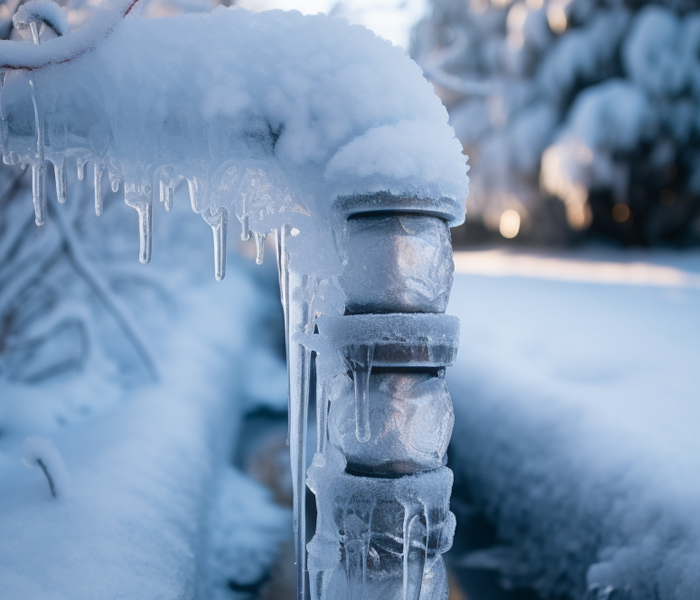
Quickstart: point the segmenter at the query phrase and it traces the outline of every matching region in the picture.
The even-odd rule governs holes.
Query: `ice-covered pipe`
[[[65,160],[76,160],[80,179],[87,161],[94,163],[95,211],[102,212],[104,173],[115,193],[122,186],[126,203],[138,211],[141,262],[150,260],[155,196],[169,210],[177,187],[186,182],[192,207],[212,229],[216,278],[224,277],[228,222],[239,220],[244,240],[254,236],[260,263],[267,234],[275,234],[286,332],[290,398],[290,428],[300,600],[305,597],[305,439],[312,373],[316,369],[319,424],[323,432],[352,416],[355,441],[339,425],[330,438],[322,434],[310,476],[319,499],[321,521],[311,546],[338,550],[321,555],[314,549],[312,593],[329,598],[326,584],[344,572],[349,597],[359,597],[368,590],[358,572],[371,574],[372,586],[383,586],[384,564],[401,564],[401,577],[391,567],[392,593],[437,598],[445,588],[439,555],[448,546],[454,521],[447,508],[451,475],[441,464],[452,417],[442,374],[456,352],[456,323],[443,314],[451,285],[451,253],[447,226],[462,222],[468,182],[464,155],[447,122],[447,114],[417,66],[403,52],[364,29],[331,18],[276,11],[254,14],[241,9],[216,9],[213,14],[142,20],[128,15],[128,2],[119,0],[113,13],[93,26],[37,46],[3,45],[0,108],[3,158],[7,164],[23,163],[42,173],[46,160],[54,166],[58,202],[65,201]],[[377,528],[368,530],[347,511],[349,534],[323,506],[334,506],[322,489],[345,489],[350,499],[353,486],[373,488],[382,506],[403,506],[400,523],[379,507]],[[36,185],[33,201],[42,215],[46,186]],[[328,565],[343,555],[345,567],[339,570]],[[352,372],[351,397],[347,391],[347,371]],[[381,420],[393,411],[397,418],[390,424]]]
[[[321,410],[329,415],[318,435],[327,440],[315,457],[309,473],[310,484],[317,497],[318,519],[315,535],[309,545],[309,577],[312,600],[339,598],[380,598],[388,600],[445,600],[448,592],[444,565],[440,556],[451,546],[455,520],[448,507],[453,475],[445,466],[445,454],[455,420],[443,370],[454,362],[459,336],[458,319],[445,315],[454,270],[448,224],[456,216],[446,207],[441,208],[434,202],[384,195],[338,199],[335,207],[346,216],[345,239],[346,260],[339,281],[345,297],[345,315],[318,319],[317,328],[342,360],[333,362],[333,351],[321,355],[317,377]]]

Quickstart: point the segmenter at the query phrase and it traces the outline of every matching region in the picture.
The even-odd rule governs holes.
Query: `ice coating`
[[[352,598],[382,598],[387,600],[426,599],[442,600],[447,597],[447,584],[441,556],[451,545],[455,523],[454,515],[449,511],[449,497],[453,479],[450,469],[443,468],[398,478],[357,477],[342,471],[342,457],[328,452],[325,462],[317,455],[309,470],[309,485],[319,501],[319,514],[334,516],[318,524],[316,533],[309,545],[309,569],[312,600],[319,600],[342,597],[345,589],[354,591]]]
[[[346,315],[342,317],[323,316],[318,319],[317,325],[322,337],[338,341],[338,346],[332,346],[346,362],[351,362],[356,348],[372,346],[371,362],[375,366],[396,366],[438,368],[452,365],[458,349],[459,329],[459,319],[451,315],[411,313],[400,314],[374,314]],[[328,352],[332,350],[326,346],[324,350]]]
[[[454,415],[444,376],[423,372],[376,373],[371,377],[369,393],[371,397],[367,419],[371,435],[363,442],[355,436],[353,402],[353,383],[347,375],[342,374],[333,380],[330,392],[333,398],[329,419],[329,430],[332,443],[340,447],[353,472],[389,476],[436,469],[444,465],[445,455],[452,431]]]
[[[344,271],[339,281],[346,297],[346,312],[355,313],[416,312],[444,312],[447,305],[454,269],[448,224],[442,219],[436,217],[430,218],[420,215],[383,215],[376,216],[366,215],[348,220]]]

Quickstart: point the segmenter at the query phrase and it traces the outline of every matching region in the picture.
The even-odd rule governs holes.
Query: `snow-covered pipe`
[[[319,598],[330,598],[342,588],[352,599],[368,595],[388,572],[392,598],[437,598],[447,592],[439,556],[449,545],[454,522],[448,508],[451,473],[440,465],[451,426],[451,409],[442,374],[456,352],[457,323],[444,313],[452,277],[448,227],[462,222],[468,182],[464,155],[447,122],[447,114],[417,66],[403,52],[363,28],[330,18],[275,11],[253,14],[241,9],[217,9],[211,14],[145,20],[123,15],[129,8],[120,0],[111,26],[96,25],[37,46],[0,47],[5,68],[18,69],[20,57],[31,71],[8,71],[2,90],[2,150],[5,163],[23,163],[42,173],[46,160],[53,163],[58,202],[65,200],[65,160],[76,160],[81,179],[87,161],[94,163],[95,211],[101,213],[105,172],[115,193],[122,184],[126,203],[139,213],[140,261],[150,260],[155,196],[168,211],[178,186],[186,182],[193,210],[212,228],[216,278],[224,277],[228,223],[236,216],[244,239],[254,236],[260,263],[267,235],[275,235],[286,332],[290,398],[290,428],[300,600],[307,593],[304,509],[306,429],[312,374],[316,370],[319,431],[330,431],[328,439],[322,434],[309,476],[319,501],[321,523],[311,544],[314,576],[310,592]],[[337,526],[332,495],[340,489],[350,504],[369,490],[378,501],[376,525],[366,531],[356,518],[352,535]],[[406,426],[384,444],[374,433],[385,406],[400,406]],[[46,201],[45,186],[35,186],[34,201],[38,223]],[[353,394],[333,391],[349,369],[353,374]],[[341,430],[349,423],[344,402],[353,404],[354,442]],[[404,509],[399,523],[390,514],[399,504]],[[396,539],[405,541],[399,550],[389,546]],[[372,566],[375,559],[390,570]]]

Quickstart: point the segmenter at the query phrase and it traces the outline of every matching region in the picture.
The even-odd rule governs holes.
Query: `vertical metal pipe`
[[[364,213],[361,201],[359,214],[348,214],[344,269],[338,280],[346,297],[345,315],[318,323],[321,333],[343,358],[341,365],[320,380],[319,437],[328,429],[328,443],[318,443],[318,452],[309,473],[318,508],[316,535],[309,545],[309,570],[314,600],[362,600],[381,596],[382,600],[444,600],[448,592],[440,554],[450,547],[455,517],[448,511],[452,476],[443,463],[454,417],[443,374],[455,355],[457,334],[445,334],[444,322],[454,326],[454,318],[444,315],[453,278],[452,250],[447,219],[416,211],[413,199],[408,210],[393,199],[390,209],[374,203],[377,213]],[[401,541],[398,548],[387,540]]]

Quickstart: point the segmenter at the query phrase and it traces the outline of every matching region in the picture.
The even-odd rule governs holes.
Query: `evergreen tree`
[[[662,3],[626,0],[432,0],[433,13],[415,28],[411,52],[436,87],[450,113],[453,126],[470,157],[472,186],[468,206],[468,220],[511,238],[520,226],[520,236],[542,242],[562,242],[582,234],[611,236],[627,244],[664,244],[687,245],[700,243],[700,12],[696,0],[667,0]]]

